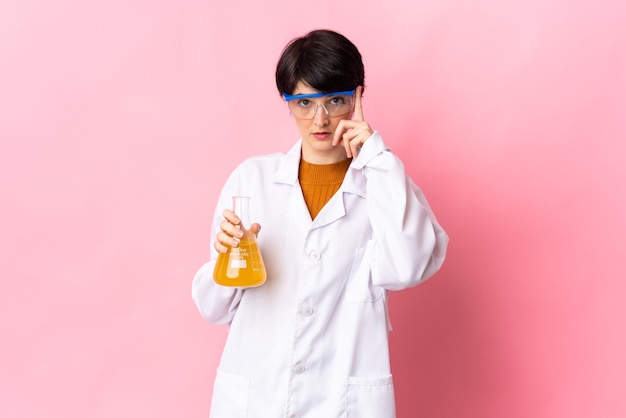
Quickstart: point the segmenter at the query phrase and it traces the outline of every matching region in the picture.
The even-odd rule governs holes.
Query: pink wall
[[[392,359],[397,389],[399,418],[551,418],[626,417],[625,259],[626,55],[626,4],[621,0],[476,1],[330,2],[218,2],[141,0],[96,2],[27,0],[0,3],[0,172],[3,192],[0,221],[1,270],[0,307],[2,370],[0,377],[0,417],[97,418],[206,417],[214,373],[226,331],[202,321],[190,298],[191,278],[208,253],[209,218],[221,184],[234,165],[247,155],[288,149],[297,133],[273,86],[274,65],[284,42],[315,27],[333,27],[353,39],[363,52],[367,70],[365,115],[404,159],[411,175],[423,188],[451,239],[448,262],[437,276],[420,287],[392,295]]]

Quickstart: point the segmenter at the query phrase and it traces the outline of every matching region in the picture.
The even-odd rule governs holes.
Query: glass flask
[[[236,287],[254,287],[262,285],[266,279],[266,272],[263,260],[257,243],[255,234],[248,229],[251,225],[249,214],[249,209],[250,197],[238,196],[233,196],[233,212],[240,218],[240,224],[237,226],[245,233],[240,239],[239,245],[235,247],[227,246],[229,250],[225,253],[219,253],[213,275],[215,282],[221,285]]]

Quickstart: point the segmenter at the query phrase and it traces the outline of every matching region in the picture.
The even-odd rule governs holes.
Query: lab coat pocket
[[[210,418],[247,418],[248,400],[249,382],[246,378],[230,374],[218,369],[216,375],[213,392],[211,408]]]
[[[395,407],[394,392],[392,380],[392,376],[390,375],[384,377],[376,378],[348,377],[346,385],[346,418],[395,418]]]
[[[350,273],[347,284],[346,291],[346,297],[348,302],[372,302],[380,299],[383,295],[383,288],[376,286],[372,283],[371,269],[370,268],[372,248],[372,241],[369,241],[366,246],[357,248]]]

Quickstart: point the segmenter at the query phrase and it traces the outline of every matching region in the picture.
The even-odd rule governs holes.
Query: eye
[[[298,106],[303,108],[307,108],[311,106],[311,101],[307,99],[299,99],[301,100],[297,100],[297,102],[296,102]]]
[[[343,105],[347,103],[346,97],[344,96],[333,96],[335,97],[331,97],[329,101],[327,102],[331,105],[335,106],[339,106]]]

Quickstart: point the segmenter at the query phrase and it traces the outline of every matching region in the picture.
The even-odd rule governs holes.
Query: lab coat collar
[[[273,177],[273,181],[277,183],[282,183],[292,185],[298,184],[299,163],[300,165],[302,139],[299,139],[284,156],[279,165]],[[358,166],[355,158],[352,162],[346,174],[346,176],[339,191],[349,193],[356,194],[365,198],[365,178],[362,172],[362,166]]]
[[[284,156],[280,162],[278,167],[274,175],[273,182],[295,185],[298,181],[299,164],[301,155],[301,139],[299,139]]]
[[[346,215],[344,200],[344,193],[351,193],[365,198],[366,180],[361,168],[355,168],[354,160],[350,165],[343,182],[339,190],[330,200],[320,212],[313,222],[311,220],[310,215],[305,217],[304,212],[308,215],[308,211],[298,182],[299,165],[301,156],[301,146],[302,142],[300,138],[283,157],[273,177],[273,182],[297,186],[297,191],[295,190],[286,206],[286,213],[299,225],[303,228],[317,228],[328,224]]]

